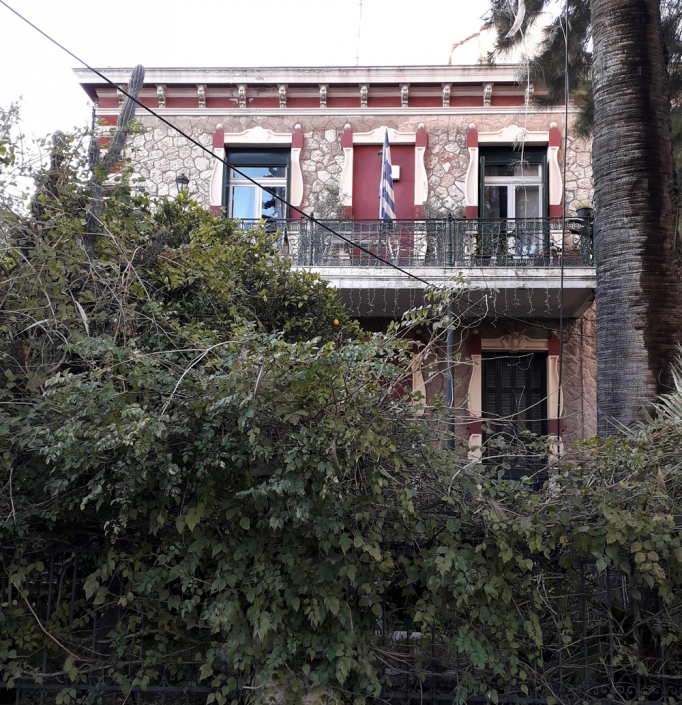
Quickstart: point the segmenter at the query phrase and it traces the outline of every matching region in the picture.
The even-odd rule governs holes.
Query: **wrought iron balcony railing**
[[[280,245],[296,266],[353,267],[385,266],[381,260],[403,267],[560,267],[562,263],[567,267],[593,267],[592,219],[567,218],[565,230],[562,218],[539,218],[535,219],[417,219],[388,221],[349,219],[322,220],[317,224],[304,219],[240,220],[239,225],[245,229],[254,229],[263,223],[266,229],[279,234]],[[322,225],[343,237],[337,237]]]

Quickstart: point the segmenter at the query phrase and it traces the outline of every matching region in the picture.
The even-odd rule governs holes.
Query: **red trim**
[[[411,95],[409,99],[409,105],[412,109],[412,107],[442,107],[442,96],[419,96]]]
[[[549,205],[549,215],[551,218],[556,217],[561,217],[563,214],[563,207],[560,203],[560,205]]]
[[[206,108],[236,108],[237,106],[236,101],[228,97],[215,97],[207,96],[206,101]]]
[[[558,127],[550,127],[549,136],[548,147],[562,147],[562,137]]]
[[[550,418],[548,421],[548,435],[558,436],[559,423],[560,421],[561,435],[565,434],[566,425],[563,419]]]
[[[222,128],[216,130],[213,136],[213,148],[217,148],[224,149],[225,147],[225,142],[224,131]]]
[[[327,108],[332,108],[345,107],[356,108],[356,109],[360,107],[359,100],[359,96],[355,98],[346,96],[341,96],[333,97],[328,95],[327,104]]]
[[[468,130],[467,135],[467,148],[478,148],[479,144],[478,130],[474,126]]]
[[[464,210],[464,217],[469,219],[473,219],[478,218],[478,206],[466,206]]]
[[[210,208],[212,215],[217,217],[221,215],[222,208],[219,206],[215,206],[211,205]]]
[[[353,148],[353,133],[351,128],[345,128],[342,137],[341,145],[342,143],[342,148]]]
[[[493,94],[491,101],[491,107],[521,106],[525,104],[525,100],[523,96],[503,95],[497,95]]]
[[[482,434],[482,421],[473,421],[467,424],[467,431],[469,435]]]
[[[248,97],[248,103],[249,107],[258,108],[279,108],[280,104],[279,97]]]
[[[468,351],[469,355],[478,355],[482,354],[482,348],[481,339],[479,335],[473,334],[469,336],[467,343]]]
[[[198,108],[198,98],[182,97],[168,97],[166,100],[166,108]]]
[[[554,356],[558,356],[560,353],[560,342],[558,336],[552,334],[548,341],[548,354]]]
[[[415,147],[427,147],[428,141],[428,136],[425,127],[419,127],[416,133],[416,138]]]
[[[293,132],[292,137],[292,149],[302,149],[304,144],[304,140],[302,130],[299,128]]]
[[[383,107],[401,108],[401,98],[398,96],[368,96],[368,108]]]
[[[450,107],[483,107],[483,97],[469,96],[465,96],[451,95],[450,103]]]
[[[287,108],[320,108],[320,102],[319,98],[302,96],[296,97],[291,97],[287,96]]]
[[[118,97],[109,98],[111,97],[101,97],[98,102],[98,107],[102,109],[118,108],[119,106]]]

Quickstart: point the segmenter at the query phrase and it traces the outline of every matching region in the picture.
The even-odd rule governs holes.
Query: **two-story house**
[[[484,62],[488,37],[485,30],[454,47],[448,64],[433,66],[225,68],[148,68],[140,100],[254,180],[250,182],[141,109],[136,116],[147,130],[131,141],[133,164],[153,195],[173,195],[179,174],[188,176],[190,195],[246,227],[265,218],[296,267],[310,268],[339,288],[348,307],[368,330],[377,330],[423,301],[425,282],[444,285],[460,275],[471,324],[451,333],[432,360],[419,359],[413,382],[430,399],[441,393],[451,408],[455,435],[476,453],[487,431],[486,418],[513,419],[530,430],[571,440],[596,433],[593,295],[595,282],[590,220],[576,217],[575,204],[591,197],[590,143],[572,134],[573,107],[558,106],[540,109],[533,101],[533,87],[518,80],[523,69],[514,59],[493,65]],[[123,96],[87,69],[75,73],[105,124],[115,124]],[[379,220],[379,187],[385,134],[390,141],[396,220]],[[104,69],[107,76],[121,86],[126,84],[131,69]],[[301,217],[297,208],[320,219],[343,239]],[[425,341],[431,333],[420,329],[413,335]]]

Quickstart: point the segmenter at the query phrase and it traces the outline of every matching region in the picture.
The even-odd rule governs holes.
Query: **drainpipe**
[[[448,377],[446,380],[446,399],[449,417],[448,422],[447,444],[449,448],[454,449],[455,445],[454,397],[454,376],[453,371],[454,345],[454,329],[452,323],[453,319],[452,310],[452,303],[450,303],[448,310],[447,349],[447,358],[446,366]]]

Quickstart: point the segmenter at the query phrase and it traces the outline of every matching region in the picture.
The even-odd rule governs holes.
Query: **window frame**
[[[507,216],[499,216],[499,220],[516,219],[516,207],[515,190],[518,185],[539,186],[540,207],[541,213],[538,217],[543,219],[548,217],[549,209],[549,197],[547,147],[526,147],[523,151],[510,148],[481,148],[479,152],[479,218],[486,219],[485,208],[485,186],[507,186]],[[503,166],[507,167],[512,163],[521,161],[522,153],[524,162],[531,166],[538,165],[540,169],[540,176],[536,177],[514,176],[486,176],[486,166]]]
[[[235,185],[251,186],[256,192],[256,196],[254,200],[254,215],[250,218],[241,218],[245,220],[260,220],[265,217],[257,214],[259,204],[262,204],[262,194],[264,188],[273,187],[284,187],[284,198],[288,201],[290,190],[291,166],[291,150],[286,148],[280,149],[272,149],[254,148],[250,149],[228,148],[226,152],[226,160],[230,167],[224,169],[224,178],[223,199],[225,211],[229,218],[233,218],[233,205],[232,190]],[[233,177],[232,167],[286,167],[286,176],[282,178],[255,179],[256,184],[244,179]],[[285,203],[283,219],[289,218],[289,206]]]

